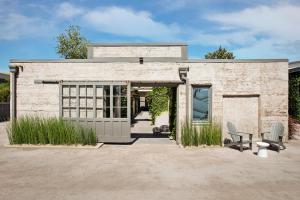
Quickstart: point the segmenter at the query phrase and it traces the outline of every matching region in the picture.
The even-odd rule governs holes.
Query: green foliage
[[[152,124],[153,123],[155,122],[155,118],[161,114],[163,112],[168,110],[168,105],[169,99],[168,88],[164,87],[155,87],[157,88],[153,88],[153,90],[147,94],[147,96],[149,104],[149,111],[151,115]]]
[[[177,88],[175,87],[171,88],[169,88],[169,101],[170,99],[169,108],[169,123],[170,135],[175,141],[176,139],[176,104]]]
[[[232,52],[228,51],[226,48],[222,48],[221,45],[218,50],[212,52],[208,52],[205,56],[205,59],[235,59],[235,57]]]
[[[10,144],[51,144],[56,145],[63,144],[72,145],[70,144],[96,145],[97,141],[96,133],[92,129],[84,128],[69,121],[66,121],[59,118],[47,118],[33,117],[25,116],[13,121],[8,125],[7,129],[7,133],[9,138]]]
[[[181,134],[181,141],[183,146],[191,146],[206,145],[210,146],[211,145],[221,145],[222,136],[222,132],[220,124],[216,123],[211,123],[198,125],[194,125],[190,122],[187,122],[182,125]]]
[[[0,86],[0,102],[7,102],[9,101],[10,91],[9,83],[7,82],[3,83],[1,83]]]
[[[300,87],[300,75],[290,75],[289,80],[289,115],[290,115],[299,120],[300,120],[300,95],[299,91]]]
[[[56,50],[58,54],[59,54],[66,59],[83,59],[87,58],[87,41],[80,33],[80,28],[77,26],[68,26],[70,27],[65,30],[65,33],[60,34],[57,38],[57,45]]]

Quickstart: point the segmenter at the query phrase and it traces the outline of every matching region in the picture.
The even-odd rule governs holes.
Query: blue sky
[[[127,0],[97,0],[76,0],[72,1],[46,0],[33,1],[27,0],[0,0],[0,71],[8,71],[9,59],[15,58],[20,59],[40,59],[44,58],[51,59],[59,58],[55,51],[56,41],[56,36],[61,33],[70,25],[77,25],[81,27],[81,33],[91,42],[186,42],[189,46],[189,58],[203,58],[206,52],[214,50],[221,45],[233,51],[237,58],[287,58],[291,61],[300,60],[300,1],[290,0],[212,0]]]

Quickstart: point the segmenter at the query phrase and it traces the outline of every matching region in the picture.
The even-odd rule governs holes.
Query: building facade
[[[286,136],[288,129],[288,60],[284,59],[236,60],[189,60],[187,54],[187,45],[180,43],[159,43],[143,44],[88,44],[88,59],[52,60],[10,60],[11,78],[11,118],[27,115],[56,116],[76,121],[96,130],[99,140],[103,142],[127,142],[131,141],[130,134],[131,107],[130,100],[132,87],[147,87],[164,86],[177,88],[177,142],[180,143],[180,132],[182,123],[191,120],[194,125],[214,121],[221,124],[223,128],[223,138],[227,137],[227,123],[232,122],[239,131],[254,133],[254,138],[259,138],[259,133],[268,130],[272,122],[279,121],[283,123]]]

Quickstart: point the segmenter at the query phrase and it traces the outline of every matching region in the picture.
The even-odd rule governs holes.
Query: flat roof
[[[290,65],[299,64],[300,64],[300,61],[292,61],[294,62],[289,62]]]
[[[143,58],[144,62],[164,62],[185,63],[257,63],[278,62],[288,62],[288,59],[201,59],[183,60],[180,58],[166,58],[168,57],[154,58],[149,57],[147,58]],[[11,58],[10,63],[105,63],[122,62],[137,63],[139,62],[139,58],[131,57],[125,57],[123,58],[107,58],[85,59],[12,59]]]
[[[174,42],[170,43],[162,42],[155,42],[153,43],[90,43],[86,44],[89,46],[96,47],[114,47],[131,46],[187,46],[187,43],[181,42]]]

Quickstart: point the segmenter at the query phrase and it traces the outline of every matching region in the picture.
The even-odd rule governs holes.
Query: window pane
[[[86,96],[86,87],[84,86],[79,86],[79,90],[80,96]]]
[[[110,97],[106,97],[104,100],[103,105],[103,107],[110,107]]]
[[[76,118],[77,116],[77,114],[76,109],[70,109],[70,112],[71,118]]]
[[[106,86],[108,85],[104,86],[104,94],[102,95],[106,96],[109,96],[110,94],[110,86]]]
[[[113,106],[116,107],[120,107],[121,103],[121,98],[119,97],[114,97],[113,100]]]
[[[121,108],[121,118],[127,118],[127,108]]]
[[[87,109],[87,118],[94,118],[93,111],[93,109]]]
[[[70,100],[70,107],[76,107],[76,97],[72,97]]]
[[[113,118],[120,118],[121,116],[121,108],[119,107],[115,108],[113,108]]]
[[[63,100],[63,107],[69,107],[69,98],[68,97],[64,97]]]
[[[65,85],[67,86],[63,86],[62,88],[63,92],[62,90],[63,96],[64,96],[68,97],[69,95],[69,86]]]
[[[123,107],[127,107],[127,97],[121,97],[121,106]]]
[[[127,96],[127,87],[128,86],[124,85],[122,86],[121,87],[121,95],[123,96]]]
[[[121,95],[121,87],[119,86],[113,86],[113,95],[116,96]]]
[[[103,118],[103,110],[101,109],[97,109],[96,112],[96,118]]]
[[[100,99],[96,99],[96,107],[99,108],[103,108],[103,99],[102,98]]]
[[[80,118],[86,118],[86,110],[84,109],[80,109]]]
[[[86,99],[81,97],[80,100],[80,107],[86,107]]]
[[[63,109],[63,117],[70,117],[69,110],[70,109]]]
[[[105,109],[104,107],[104,113],[103,111],[104,116],[102,117],[106,118],[110,118],[110,107],[106,107]]]
[[[102,86],[96,86],[96,96],[99,97],[103,97],[103,90]]]
[[[93,98],[87,98],[87,107],[92,108],[93,106]]]
[[[89,85],[91,86],[87,86],[87,96],[89,97],[93,97],[93,86]]]
[[[193,88],[193,120],[208,120],[209,110],[209,88],[201,87],[196,87],[198,88]]]
[[[75,97],[76,97],[76,86],[70,86],[70,96]]]

